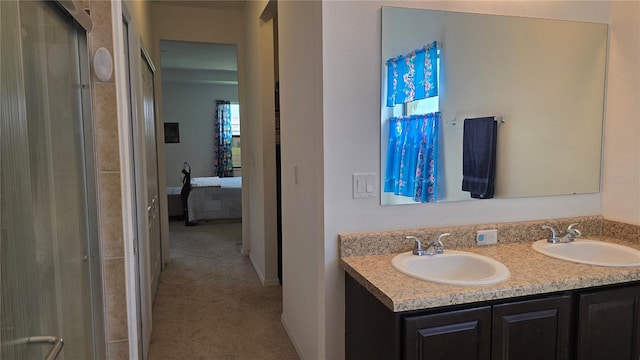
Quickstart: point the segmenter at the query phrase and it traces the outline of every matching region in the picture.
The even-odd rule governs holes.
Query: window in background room
[[[241,152],[240,129],[240,117],[239,104],[230,104],[231,111],[231,115],[232,135],[233,136],[232,143],[232,160],[234,168],[241,168]]]

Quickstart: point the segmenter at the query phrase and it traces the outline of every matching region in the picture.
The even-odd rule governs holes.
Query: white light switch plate
[[[354,173],[352,176],[353,199],[370,198],[375,198],[377,190],[377,178],[375,173]]]

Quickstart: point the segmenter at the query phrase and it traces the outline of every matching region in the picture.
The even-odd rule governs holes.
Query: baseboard
[[[263,282],[264,287],[265,286],[273,286],[280,285],[279,279],[277,278],[267,279]]]
[[[303,356],[301,351],[297,345],[293,337],[292,338],[292,334],[287,325],[283,314],[282,313],[281,318],[281,322],[286,333],[296,352],[298,356],[301,360],[305,360],[305,357]]]
[[[271,278],[267,279],[265,276],[256,265],[253,258],[251,253],[249,253],[249,258],[254,270],[258,276],[260,281],[263,286],[273,286],[280,285],[279,280],[276,276],[276,278]]]
[[[244,256],[249,256],[250,254],[249,247],[247,244],[246,246],[243,240],[241,254]]]
[[[252,255],[254,254],[250,253],[249,255],[249,259],[261,283],[264,284],[265,280],[265,276],[264,275],[256,264]]]

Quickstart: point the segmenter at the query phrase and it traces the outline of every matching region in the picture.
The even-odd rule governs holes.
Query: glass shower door
[[[84,157],[90,142],[85,142],[85,128],[83,120],[83,86],[81,82],[82,66],[80,59],[82,54],[84,35],[69,17],[51,2],[2,0],[0,4],[0,116],[0,338],[0,359],[44,359],[48,355],[53,356],[65,341],[57,359],[93,359],[96,355],[94,349],[94,323],[96,314],[92,306],[91,273],[92,252],[89,246],[91,238],[95,239],[95,206],[91,181],[87,181],[93,161],[91,156]]]

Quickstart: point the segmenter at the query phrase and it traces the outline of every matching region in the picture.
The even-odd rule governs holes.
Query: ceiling
[[[162,69],[162,82],[212,83],[231,85],[237,85],[237,50],[236,45],[160,40],[160,65]],[[240,10],[245,5],[245,0],[223,1],[159,0],[153,0],[153,4],[193,7],[198,7],[223,10]]]
[[[218,9],[235,10],[242,9],[244,5],[247,0],[180,0],[151,0],[152,4],[166,5],[177,6],[200,7],[205,8]]]
[[[163,69],[182,69],[205,70],[237,71],[237,50],[235,45],[174,41],[160,40],[160,62]]]

